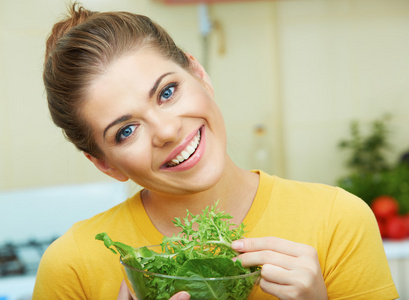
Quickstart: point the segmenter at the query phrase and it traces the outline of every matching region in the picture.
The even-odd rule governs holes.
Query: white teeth
[[[187,151],[182,151],[181,154],[185,160],[186,159],[189,158],[190,155],[189,154]]]
[[[195,148],[189,145],[186,149],[189,154],[190,154],[194,153],[195,149]]]
[[[200,137],[201,135],[199,130],[197,134],[191,143],[187,146],[185,150],[184,150],[177,156],[166,164],[167,167],[171,167],[175,166],[189,158],[196,150],[200,141]]]

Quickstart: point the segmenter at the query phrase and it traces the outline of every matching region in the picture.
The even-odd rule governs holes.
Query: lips
[[[183,143],[172,152],[165,161],[161,168],[167,170],[185,170],[190,168],[194,166],[200,159],[202,155],[204,148],[204,128],[203,126],[188,136]]]
[[[183,162],[189,158],[193,155],[197,148],[200,142],[200,136],[201,138],[200,130],[199,130],[194,138],[185,149],[181,151],[178,155],[169,162],[164,165],[167,167],[172,167],[178,165]]]

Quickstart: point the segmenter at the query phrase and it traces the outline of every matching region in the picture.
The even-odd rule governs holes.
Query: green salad
[[[198,215],[194,215],[187,211],[187,215],[184,219],[176,218],[172,222],[182,230],[178,234],[171,237],[164,237],[160,246],[161,251],[156,252],[148,247],[134,248],[128,245],[112,241],[106,233],[98,233],[95,238],[104,242],[105,246],[115,253],[119,252],[122,262],[133,268],[125,268],[128,277],[139,300],[150,299],[168,299],[178,291],[186,291],[190,293],[192,299],[232,299],[236,300],[247,299],[259,277],[258,267],[244,268],[239,260],[231,260],[239,254],[231,248],[231,242],[243,237],[245,224],[237,226],[230,222],[232,216],[217,209],[217,202],[212,208],[207,207]],[[200,280],[204,278],[221,278],[213,280]],[[232,279],[224,279],[232,276],[239,276]],[[154,273],[168,276],[156,276]],[[147,272],[141,272],[136,270],[142,270]]]

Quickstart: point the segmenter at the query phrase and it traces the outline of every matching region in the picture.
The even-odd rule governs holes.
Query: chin
[[[185,180],[176,182],[175,183],[172,193],[182,195],[194,194],[207,191],[217,185],[221,178],[223,173],[223,168],[208,168],[208,169],[189,177]]]
[[[195,187],[195,190],[199,191],[205,191],[210,189],[216,185],[221,179],[224,169],[220,167],[221,168],[215,167],[210,167],[205,170],[199,174],[198,174],[190,179],[191,184]],[[220,166],[224,165],[220,163],[219,166]]]

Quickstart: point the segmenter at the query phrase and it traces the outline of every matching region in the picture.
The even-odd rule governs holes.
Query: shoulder
[[[270,200],[282,202],[286,206],[293,204],[299,206],[324,206],[330,208],[337,202],[340,206],[357,206],[367,205],[359,198],[338,187],[328,185],[320,183],[303,182],[299,181],[286,179],[262,173],[261,174],[261,178],[260,185],[266,190],[268,186],[270,190],[268,195],[271,199]]]
[[[56,269],[60,266],[64,266],[66,267],[60,270],[66,270],[68,265],[77,272],[81,268],[80,259],[78,259],[91,243],[95,242],[94,236],[101,231],[107,230],[115,224],[117,218],[116,213],[122,215],[121,211],[125,208],[126,202],[124,202],[106,211],[96,215],[88,219],[73,224],[71,228],[50,245],[43,254],[40,266],[40,271],[44,268],[49,268],[49,265]]]
[[[342,233],[345,238],[344,234],[357,236],[371,233],[375,238],[378,234],[378,229],[375,217],[369,206],[360,198],[338,187],[317,183],[312,183],[283,179],[272,175],[270,180],[273,184],[270,203],[274,204],[272,208],[291,216],[296,216],[297,223],[304,222],[306,227],[310,224],[319,222],[328,234]]]
[[[106,232],[113,238],[121,239],[122,235],[128,233],[136,234],[129,230],[134,224],[134,219],[128,204],[133,199],[131,198],[115,206],[110,209],[85,220],[76,223],[62,236],[52,244],[45,254],[52,256],[52,252],[69,251],[67,255],[71,257],[76,254],[76,259],[72,259],[71,264],[74,260],[78,265],[82,263],[88,264],[96,258],[98,259],[107,255],[107,260],[115,258],[103,245],[101,241],[95,239],[96,235],[102,232]]]
[[[328,292],[330,298],[345,298],[345,294],[357,299],[381,299],[387,298],[391,299],[397,295],[392,280],[375,217],[369,206],[362,200],[356,196],[340,188],[318,183],[309,183],[283,179],[275,176],[264,175],[264,184],[270,187],[270,193],[263,195],[268,197],[266,208],[261,211],[262,218],[254,227],[255,229],[251,237],[273,235],[313,246],[317,250]],[[351,277],[351,273],[357,275]]]
[[[350,225],[359,223],[361,220],[365,220],[363,227],[368,226],[372,228],[374,223],[374,218],[372,212],[366,203],[359,198],[338,187],[317,183],[313,183],[303,182],[285,179],[275,176],[271,176],[261,172],[260,187],[248,217],[245,221],[249,223],[248,229],[259,228],[268,228],[268,232],[264,229],[262,230],[264,235],[275,235],[306,242],[306,238],[312,238],[308,232],[317,232],[321,237],[321,241],[326,240],[325,236],[343,228],[347,230]],[[298,230],[293,229],[298,226]]]
[[[79,278],[85,278],[85,270],[83,265],[78,263],[79,252],[71,229],[69,231],[52,243],[46,250],[42,257],[36,277],[36,282],[33,294],[33,299],[42,299],[47,298],[52,299],[63,298],[67,291],[74,297],[78,299],[83,299],[86,297],[84,293],[86,293]]]
[[[66,299],[67,295],[75,299],[88,299],[95,292],[92,281],[90,281],[90,274],[93,274],[95,281],[98,281],[100,276],[95,274],[106,274],[106,269],[110,269],[112,276],[121,276],[120,271],[111,267],[118,264],[118,257],[114,255],[104,247],[101,241],[95,240],[95,235],[101,232],[122,232],[128,226],[131,218],[128,206],[128,200],[106,211],[96,215],[88,219],[75,223],[69,230],[56,240],[47,248],[42,257],[37,275],[33,299]]]

